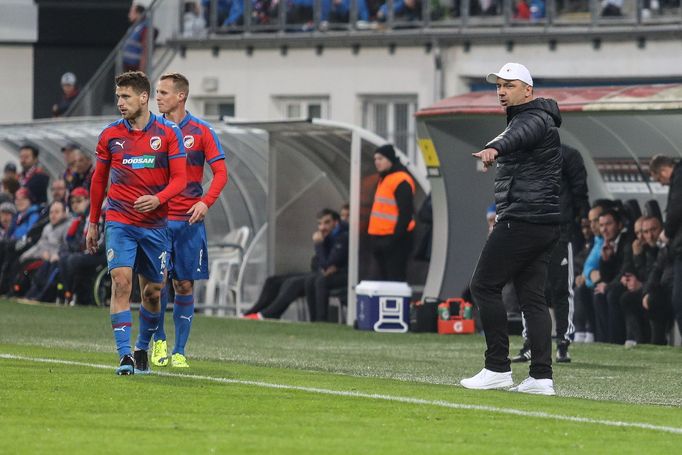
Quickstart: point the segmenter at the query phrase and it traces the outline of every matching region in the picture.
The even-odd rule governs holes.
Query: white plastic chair
[[[209,314],[213,314],[213,308],[217,308],[217,315],[225,315],[230,306],[234,306],[236,315],[236,298],[232,291],[233,283],[236,281],[243,258],[245,249],[248,243],[251,232],[250,227],[244,226],[231,231],[218,243],[209,245],[208,255],[211,260],[209,268],[210,273],[206,285],[206,293],[205,304]]]

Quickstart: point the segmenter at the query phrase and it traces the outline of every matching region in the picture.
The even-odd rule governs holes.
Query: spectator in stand
[[[74,160],[73,171],[73,178],[70,185],[68,187],[69,192],[78,187],[89,189],[91,184],[94,168],[91,157],[87,154],[79,149],[75,149],[73,152]]]
[[[576,270],[576,275],[574,291],[575,308],[574,317],[575,332],[574,337],[574,342],[579,343],[585,342],[589,343],[594,341],[594,330],[595,324],[593,302],[593,284],[589,277],[589,271],[587,271],[587,260],[594,250],[598,253],[602,245],[597,246],[597,240],[601,238],[599,231],[598,218],[601,213],[602,208],[598,206],[589,211],[588,218],[581,221],[581,230],[585,241],[583,249],[574,257],[574,263]]]
[[[413,232],[416,224],[414,220],[414,202],[415,182],[400,162],[392,145],[386,144],[376,149],[374,155],[374,163],[380,178],[376,190],[369,220],[368,233],[371,237],[373,255],[378,268],[377,279],[391,281],[406,281],[407,275],[407,266],[413,243]]]
[[[350,212],[350,208],[349,203],[344,203],[341,207],[339,214],[341,221],[347,223],[349,222]]]
[[[205,37],[206,33],[206,22],[201,14],[199,5],[194,1],[187,1],[184,5],[182,36],[186,38],[198,38]]]
[[[321,8],[321,22],[342,23],[348,23],[350,18],[351,0],[323,0]],[[362,21],[361,24],[369,22],[369,11],[367,5],[366,0],[357,0],[357,20]]]
[[[79,186],[70,194],[70,202],[72,207],[73,217],[66,231],[63,244],[59,252],[59,272],[64,300],[70,304],[89,305],[94,304],[93,285],[97,273],[98,267],[106,264],[103,239],[104,235],[104,229],[99,229],[100,237],[96,254],[90,254],[85,251],[85,235],[88,225],[87,217],[89,212],[89,191]]]
[[[626,251],[631,248],[631,240],[628,234],[624,229],[620,214],[615,209],[608,209],[600,215],[599,220],[600,232],[604,240],[600,254],[598,279],[595,283],[595,311],[597,327],[596,333],[597,341],[600,341],[624,345],[626,336],[624,317],[621,309],[620,300],[626,289],[620,282],[620,272],[623,266]]]
[[[32,201],[30,191],[26,188],[20,188],[15,195],[15,204],[17,211],[17,216],[14,234],[14,238],[19,239],[26,235],[29,231],[38,221],[40,217],[40,207]]]
[[[624,0],[602,0],[602,6],[601,17],[622,17],[622,9]]]
[[[25,145],[20,148],[19,155],[20,163],[22,168],[22,172],[19,176],[19,182],[21,186],[27,189],[30,193],[32,202],[38,204],[45,204],[47,201],[47,192],[49,181],[49,177],[38,164],[39,156],[39,151],[36,147],[29,145]]]
[[[40,207],[32,202],[30,192],[25,188],[20,188],[15,195],[15,205],[17,212],[15,224],[12,236],[2,242],[0,254],[0,295],[9,291],[18,269],[18,262],[20,254],[24,251],[36,240],[40,233],[33,231],[34,226],[38,228],[40,217]]]
[[[18,179],[17,170],[16,164],[12,163],[13,162],[9,162],[5,164],[5,165],[3,173],[3,180],[8,177],[11,178]]]
[[[51,187],[51,202],[59,201],[66,204],[67,192],[66,182],[62,179],[57,179],[52,182]]]
[[[313,234],[313,241],[316,253],[313,259],[310,273],[268,277],[259,298],[255,305],[245,313],[245,318],[254,319],[274,318],[279,319],[293,301],[300,297],[307,296],[311,321],[326,321],[327,313],[329,289],[345,286],[347,278],[348,242],[348,227],[346,223],[341,222],[338,213],[330,209],[323,209],[318,215],[318,228]]]
[[[0,204],[0,241],[11,238],[13,233],[14,227],[15,217],[17,212],[16,208],[12,202],[4,202]]]
[[[421,0],[395,0],[393,6],[394,20],[404,22],[417,21],[422,19],[422,11]],[[379,9],[377,13],[377,19],[382,22],[386,21],[388,17],[388,4],[384,3]]]
[[[75,74],[71,72],[67,72],[62,75],[61,78],[62,99],[57,103],[53,105],[52,110],[53,117],[60,117],[64,115],[78,95],[80,90],[77,87],[77,80]]]
[[[78,145],[71,143],[61,148],[63,156],[65,168],[65,171],[63,175],[63,178],[67,185],[67,189],[71,187],[71,183],[73,179],[73,174],[75,171],[74,167],[75,161],[75,156],[74,151],[80,148]]]
[[[657,155],[650,160],[649,168],[652,179],[670,187],[669,189],[666,210],[666,215],[663,232],[660,237],[661,241],[668,245],[668,253],[673,263],[673,283],[672,304],[679,331],[682,335],[682,165],[682,161],[675,162],[671,157]]]
[[[531,14],[530,7],[526,0],[516,0],[514,4],[514,19],[525,20],[530,20]]]
[[[216,23],[219,27],[225,22],[230,14],[230,11],[232,7],[232,0],[215,0],[216,6]],[[202,0],[201,4],[206,24],[212,25],[211,18],[211,0]]]
[[[133,28],[123,47],[123,64],[124,72],[131,71],[146,71],[149,54],[150,49],[147,49],[147,35],[149,28],[149,22],[146,16],[146,10],[143,5],[132,3],[128,15],[129,22]]]
[[[49,223],[44,227],[37,243],[23,253],[20,258],[20,269],[25,275],[29,263],[39,262],[40,266],[30,274],[30,287],[25,297],[32,300],[45,301],[53,301],[56,293],[56,284],[55,280],[59,258],[58,253],[64,241],[66,230],[68,226],[67,219],[67,213],[65,203],[61,201],[55,201],[50,204],[49,211]]]
[[[217,0],[216,10],[217,16],[216,24],[220,27],[226,27],[242,25],[243,24],[244,2],[246,0]],[[202,6],[204,10],[204,16],[207,24],[211,24],[210,19],[210,0],[202,0]]]
[[[15,193],[20,187],[19,180],[14,176],[9,174],[2,179],[0,193],[0,203],[5,202],[13,202]]]
[[[658,253],[657,241],[661,231],[661,226],[659,220],[655,218],[640,217],[634,224],[635,236],[630,248],[626,250],[622,272],[620,280],[626,291],[621,298],[621,306],[625,317],[626,331],[626,337],[625,346],[629,348],[633,347],[640,343],[649,343],[651,336],[650,327],[646,312],[642,305],[643,295],[643,285],[655,264]]]

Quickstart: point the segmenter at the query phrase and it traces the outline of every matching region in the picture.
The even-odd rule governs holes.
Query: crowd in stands
[[[601,342],[617,344],[630,348],[642,343],[669,344],[675,317],[672,303],[673,281],[673,264],[669,250],[670,246],[660,239],[664,226],[660,208],[655,201],[648,202],[642,211],[636,200],[630,200],[624,203],[618,200],[598,200],[593,203],[588,219],[581,220],[581,230],[583,243],[576,248],[574,264],[576,268],[575,292],[575,342]]]
[[[89,188],[94,168],[90,156],[79,149],[76,144],[67,144],[62,150],[66,170],[62,176],[50,182],[50,176],[40,165],[40,152],[37,147],[27,144],[20,148],[19,157],[21,171],[11,162],[6,164],[0,190],[0,294],[43,301],[62,301],[67,304],[93,304],[93,283],[96,273],[106,265],[103,248],[95,255],[86,254],[84,241],[89,207]]]
[[[200,37],[205,35],[207,26],[211,24],[211,2],[215,2],[215,25],[220,28],[230,30],[244,24],[245,0],[202,0],[185,2],[184,29],[184,37]],[[315,0],[289,0],[285,3],[278,0],[251,0],[250,23],[256,26],[276,25],[279,21],[281,3],[286,7],[285,15],[287,24],[298,25],[293,30],[312,31],[314,27]],[[390,4],[385,0],[356,0],[357,11],[355,28],[381,27],[381,23],[388,19]],[[351,0],[320,0],[320,29],[324,30],[332,24],[348,24],[350,19],[352,4]],[[535,21],[544,19],[547,13],[546,0],[514,0],[512,7],[513,19],[524,21]],[[393,0],[393,22],[406,23],[423,20],[423,0]],[[461,0],[431,1],[429,13],[431,20],[438,20],[461,17],[464,8]],[[502,0],[468,0],[468,16],[473,17],[499,16],[503,14],[504,9]],[[642,5],[641,16],[646,19],[656,15],[660,15],[679,6],[679,0],[645,0]],[[599,15],[605,18],[622,17],[626,15],[623,0],[602,0],[598,7]],[[558,1],[556,8],[558,14],[573,14],[578,13],[589,14],[590,10],[589,2],[582,0]]]

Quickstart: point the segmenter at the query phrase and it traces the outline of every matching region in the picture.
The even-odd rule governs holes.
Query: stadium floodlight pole
[[[470,13],[470,2],[466,1],[460,3],[460,14],[461,24],[464,28],[468,25]]]
[[[243,1],[243,25],[245,33],[249,33],[252,28],[252,4],[251,0],[235,0],[238,1]]]
[[[210,2],[209,9],[209,13],[210,29],[211,33],[215,33],[217,29],[218,24],[217,23],[217,0],[211,0]]]
[[[386,4],[387,6],[387,12],[386,21],[387,27],[388,29],[392,29],[394,24],[394,0],[387,0]]]
[[[350,7],[349,19],[349,23],[348,25],[350,30],[351,30],[355,29],[357,24],[358,18],[358,0],[351,0]]]
[[[313,3],[313,15],[314,27],[315,31],[320,29],[322,11],[322,0],[314,0]]]

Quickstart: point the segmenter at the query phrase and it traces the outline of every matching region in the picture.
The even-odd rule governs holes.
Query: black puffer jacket
[[[562,168],[562,176],[560,188],[561,237],[565,241],[571,241],[580,234],[580,218],[587,218],[590,208],[588,195],[587,178],[587,174],[583,159],[579,151],[562,143],[561,148],[560,147],[563,161]]]
[[[537,98],[527,103],[509,107],[507,111],[507,128],[497,137],[485,146],[498,150],[497,173],[495,180],[495,197],[497,216],[497,221],[516,220],[542,224],[559,224],[561,220],[559,198],[562,167],[562,161],[558,129],[561,124],[561,118],[557,102],[551,99]]]

